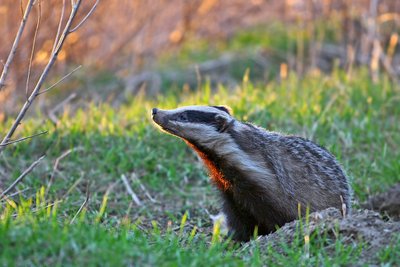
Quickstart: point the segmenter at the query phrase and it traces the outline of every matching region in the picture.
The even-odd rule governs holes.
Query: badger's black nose
[[[157,108],[153,108],[152,111],[152,115],[158,114],[157,113],[158,109]]]

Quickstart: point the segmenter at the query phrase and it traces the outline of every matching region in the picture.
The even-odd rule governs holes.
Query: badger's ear
[[[213,107],[225,112],[230,115],[232,114],[232,109],[228,106],[213,106]]]
[[[223,132],[227,130],[230,126],[234,120],[228,116],[225,116],[221,114],[217,114],[215,117],[217,128],[219,132]]]

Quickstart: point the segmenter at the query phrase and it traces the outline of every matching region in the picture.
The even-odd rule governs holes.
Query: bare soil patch
[[[383,214],[387,216],[391,219],[399,221],[400,219],[400,182],[385,192],[372,196],[364,203],[362,205],[363,208],[374,210]]]
[[[395,243],[393,242],[400,242],[399,236],[400,232],[400,221],[387,220],[378,213],[371,210],[354,210],[351,215],[343,217],[340,211],[334,208],[329,208],[323,211],[310,214],[309,223],[301,222],[299,220],[288,223],[281,228],[276,232],[260,238],[260,242],[262,246],[271,245],[279,251],[280,247],[279,244],[283,242],[291,244],[299,233],[299,228],[303,235],[308,233],[310,236],[317,235],[321,236],[326,235],[327,239],[334,240],[341,237],[345,245],[356,245],[362,242],[363,246],[359,261],[360,265],[367,264],[379,264],[379,252],[383,249]],[[331,245],[327,244],[327,251],[334,253],[334,249]]]

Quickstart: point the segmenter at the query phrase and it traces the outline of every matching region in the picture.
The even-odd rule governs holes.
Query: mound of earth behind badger
[[[400,183],[397,183],[390,188],[386,191],[376,195],[370,196],[366,202],[361,205],[361,207],[374,210],[387,215],[392,219],[400,221]]]
[[[364,266],[372,264],[379,266],[380,261],[379,256],[379,252],[383,249],[400,241],[400,221],[385,221],[377,212],[370,210],[355,210],[350,215],[343,217],[340,210],[333,208],[329,208],[325,210],[312,213],[309,215],[308,224],[304,218],[301,224],[299,220],[297,220],[286,224],[277,231],[269,235],[261,237],[258,240],[261,249],[266,249],[267,246],[272,246],[274,250],[281,253],[285,253],[283,244],[292,244],[296,238],[299,238],[304,245],[303,235],[308,234],[311,239],[314,236],[325,237],[329,241],[326,245],[327,247],[326,252],[334,257],[335,253],[335,246],[332,246],[332,242],[340,237],[342,244],[353,246],[357,244],[362,244],[363,248],[359,257],[359,266]]]
[[[153,121],[164,131],[183,139],[202,159],[209,172],[212,181],[220,191],[223,202],[222,210],[226,217],[228,226],[235,240],[246,241],[252,237],[256,226],[259,234],[264,235],[275,231],[277,227],[294,220],[298,217],[298,206],[304,215],[308,206],[311,212],[333,207],[350,211],[351,190],[344,172],[332,154],[322,147],[309,140],[295,136],[290,136],[268,131],[249,123],[241,122],[233,118],[229,109],[222,106],[188,106],[170,110],[163,110],[155,108],[152,111]]]

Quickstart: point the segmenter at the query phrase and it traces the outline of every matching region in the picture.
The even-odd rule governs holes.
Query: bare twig
[[[82,67],[82,65],[80,65],[74,69],[70,72],[64,76],[62,78],[52,85],[44,90],[41,91],[37,94],[40,95],[47,92],[62,82],[71,75]]]
[[[50,70],[54,64],[61,49],[70,31],[73,22],[79,9],[82,0],[77,0],[76,2],[72,2],[72,9],[68,20],[54,50],[38,81],[30,96],[25,103],[21,109],[15,121],[6,135],[2,141],[1,144],[7,143],[12,136],[24,117],[29,108],[35,99],[39,94],[39,92]],[[5,146],[0,146],[0,154],[4,150]]]
[[[5,87],[5,81],[8,74],[8,71],[10,66],[12,62],[18,46],[21,37],[25,27],[27,19],[31,10],[35,0],[30,0],[27,4],[24,15],[19,28],[7,60],[4,66],[2,73],[0,77],[0,91],[4,85]]]
[[[123,175],[125,174],[121,175],[121,178],[126,188],[128,193],[129,193],[132,198],[133,201],[139,206],[143,205],[142,204],[140,200],[137,196],[133,191],[125,175]]]
[[[46,193],[47,194],[53,182],[55,175],[56,171],[58,171],[58,167],[60,163],[60,161],[66,157],[71,153],[83,149],[80,147],[76,147],[78,148],[73,148],[68,150],[63,153],[57,158],[53,167],[53,171],[50,178],[47,186]]]
[[[55,37],[53,46],[52,51],[52,55],[55,52],[56,46],[58,42],[60,31],[61,33],[61,27],[64,16],[65,10],[65,0],[63,0],[63,2],[60,18],[57,30],[56,37]]]
[[[81,190],[77,187],[80,183],[83,180],[84,176],[85,173],[82,171],[80,176],[67,191],[62,197],[62,199],[65,199],[72,191],[73,190],[76,188],[79,193],[82,194]]]
[[[43,210],[47,210],[50,207],[52,207],[58,204],[59,203],[63,202],[63,200],[56,200],[56,201],[47,205],[42,207],[40,206],[36,208],[31,210],[32,213],[35,213]]]
[[[58,200],[54,202],[42,207],[43,206],[40,206],[36,208],[31,210],[32,213],[36,213],[43,210],[48,210],[49,208],[54,206],[58,204],[59,203],[63,202],[63,200]],[[13,214],[12,217],[15,218],[18,216],[18,212],[17,212]]]
[[[30,190],[29,186],[28,188],[24,188],[23,190],[19,190],[19,191],[13,193],[6,196],[5,196],[3,200],[0,200],[0,201],[4,202],[2,201],[5,201],[11,197],[18,195],[29,190]]]
[[[42,157],[41,157],[30,165],[29,168],[24,171],[9,187],[0,194],[0,199],[1,199],[11,191],[16,185],[22,181],[24,177],[30,173],[40,162],[45,156],[44,154]]]
[[[89,184],[87,184],[86,192],[86,196],[84,201],[80,207],[77,212],[74,216],[70,222],[70,224],[72,224],[83,209],[87,204],[90,198]]]
[[[77,94],[75,93],[73,93],[68,96],[68,97],[58,104],[52,109],[48,112],[48,115],[51,121],[56,125],[58,122],[58,118],[57,118],[55,113],[62,108],[77,96]]]
[[[0,144],[0,146],[5,146],[16,143],[21,142],[25,140],[33,138],[41,135],[46,134],[48,133],[47,129],[46,131],[41,132],[33,135],[21,138],[16,140],[10,141],[4,144]]]
[[[97,0],[94,5],[93,5],[91,9],[87,14],[74,28],[70,30],[70,34],[71,33],[79,29],[83,24],[92,14],[97,6],[99,2],[99,0]]]
[[[31,74],[31,69],[34,55],[37,37],[38,32],[39,30],[41,19],[41,0],[39,0],[38,3],[38,16],[35,31],[32,44],[32,48],[29,63],[27,76],[25,92],[26,94],[26,98],[28,98],[29,87],[29,83]]]
[[[146,188],[140,181],[140,180],[134,172],[133,172],[131,176],[131,178],[135,180],[139,185],[139,186],[143,192],[144,192],[147,197],[152,203],[156,203],[157,202],[150,194]]]

